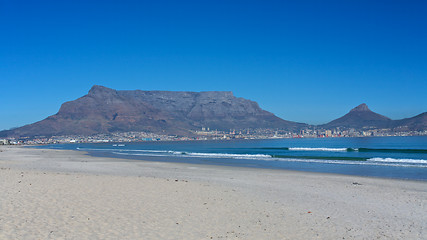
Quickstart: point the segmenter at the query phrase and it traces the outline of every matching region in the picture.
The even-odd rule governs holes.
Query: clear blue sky
[[[34,1],[0,0],[0,130],[35,122],[56,113],[62,103],[85,95],[92,85],[97,84],[120,90],[126,89],[198,91],[220,90],[233,91],[235,95],[257,101],[261,107],[287,120],[316,124],[325,123],[341,116],[360,103],[367,103],[372,110],[394,119],[409,117],[427,111],[427,1],[358,1],[187,1],[57,1]]]

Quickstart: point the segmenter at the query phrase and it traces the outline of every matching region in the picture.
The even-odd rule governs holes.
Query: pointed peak
[[[115,90],[110,88],[105,87],[100,85],[95,85],[89,90],[89,94],[91,94],[91,95],[100,93],[105,92],[115,92]]]
[[[365,103],[363,103],[358,106],[352,109],[350,112],[356,112],[367,111],[371,111]]]

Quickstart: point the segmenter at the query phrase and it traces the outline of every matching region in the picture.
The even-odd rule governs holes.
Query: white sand
[[[47,150],[0,146],[0,239],[227,239],[427,239],[427,182],[381,179],[325,174],[272,170],[133,161],[116,159],[90,157],[75,151]]]

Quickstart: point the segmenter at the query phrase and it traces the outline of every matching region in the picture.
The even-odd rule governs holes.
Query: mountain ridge
[[[370,110],[368,106],[364,102],[356,107],[350,110],[348,113],[341,117],[331,121],[328,123],[320,125],[320,127],[328,129],[339,127],[342,128],[350,128],[359,129],[368,127],[373,128],[386,128],[390,126],[393,120],[389,118],[374,112]]]
[[[199,130],[203,127],[221,130],[255,128],[278,128],[291,130],[306,126],[306,124],[293,122],[284,120],[267,111],[261,109],[257,103],[247,99],[235,97],[232,92],[213,91],[209,92],[186,92],[127,90],[116,90],[102,86],[94,85],[87,94],[75,100],[63,103],[57,113],[41,121],[11,130],[0,132],[4,136],[32,136],[73,135],[86,135],[127,131],[143,131],[164,134],[189,135],[192,131]]]
[[[394,131],[420,131],[427,130],[427,112],[422,113],[412,117],[397,120],[393,120],[383,115],[374,112],[370,110],[368,106],[364,102],[349,111],[348,113],[343,116],[329,122],[325,124],[317,125],[319,127],[326,129],[333,129],[335,128],[348,129],[352,128],[357,130],[372,129],[390,129]]]
[[[0,131],[0,137],[23,137],[65,135],[89,135],[107,133],[136,131],[187,136],[203,128],[215,129],[225,131],[232,129],[241,130],[251,128],[281,129],[296,132],[302,129],[311,127],[325,129],[333,129],[337,128],[362,130],[369,129],[390,129],[394,131],[418,131],[427,129],[427,111],[413,117],[397,120],[393,120],[387,117],[371,111],[365,103],[360,104],[341,117],[322,125],[311,125],[284,120],[267,111],[261,109],[256,102],[243,98],[235,97],[231,91],[207,91],[203,92],[171,91],[117,90],[95,84],[87,94],[74,100],[63,103],[57,113],[37,122],[9,130]]]

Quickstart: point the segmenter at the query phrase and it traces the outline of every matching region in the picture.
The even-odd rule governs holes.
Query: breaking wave
[[[256,148],[254,149],[271,150],[296,151],[310,151],[331,152],[368,152],[389,153],[416,153],[427,154],[427,149],[408,149],[390,148],[386,148],[382,149],[378,148],[335,148],[313,147],[264,147],[262,148]]]
[[[336,152],[347,152],[348,150],[348,148],[315,148],[297,147],[289,147],[291,148],[287,148],[291,151],[319,151]]]
[[[403,163],[420,164],[427,164],[427,160],[421,159],[404,159],[386,158],[371,158],[367,160],[369,161],[376,162],[394,163]]]
[[[289,154],[275,154],[255,153],[251,154],[239,153],[215,153],[193,152],[182,151],[162,150],[148,150],[126,149],[96,148],[77,148],[78,150],[85,151],[104,151],[120,155],[136,156],[167,157],[181,157],[219,159],[231,159],[269,161],[298,162],[310,162],[334,164],[357,164],[378,165],[389,166],[412,167],[427,167],[427,160],[423,159],[401,158],[377,157],[347,156],[317,156],[316,154],[309,156],[304,156]],[[292,151],[313,151],[343,152],[348,151],[348,148],[286,148],[289,153]],[[356,151],[361,149],[354,149],[351,151]],[[420,151],[420,149],[411,149],[413,150]],[[266,148],[269,149],[279,149],[277,148]],[[408,151],[408,149],[403,149],[403,151]],[[368,149],[373,152],[374,149]],[[280,148],[284,150],[285,148]]]

